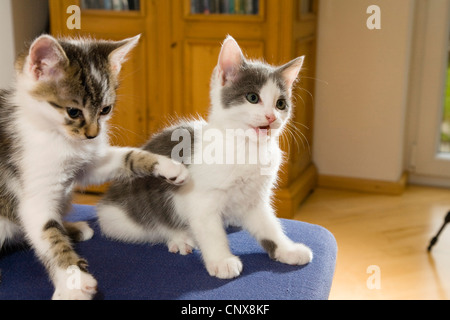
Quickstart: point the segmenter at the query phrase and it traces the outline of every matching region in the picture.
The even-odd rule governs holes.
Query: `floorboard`
[[[450,209],[450,190],[413,186],[408,186],[406,192],[400,196],[388,196],[323,189],[317,189],[298,210],[295,219],[317,224],[324,226],[335,235],[338,245],[338,256],[335,277],[329,299],[450,299],[450,225],[444,230],[430,255],[426,249],[430,240],[440,228],[446,214]]]

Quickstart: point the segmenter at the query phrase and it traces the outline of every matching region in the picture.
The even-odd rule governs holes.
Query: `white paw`
[[[189,176],[189,172],[185,165],[184,165],[169,158],[162,156],[158,156],[158,162],[155,166],[154,172],[156,176],[160,176],[166,179],[166,181],[172,184],[177,185],[181,185],[187,182]]]
[[[188,239],[180,238],[170,240],[167,245],[170,253],[179,253],[183,255],[191,254],[195,245],[193,241],[191,239],[187,238]]]
[[[53,295],[52,300],[91,300],[97,291],[97,281],[93,277],[93,276],[80,270],[77,266],[70,266],[67,271],[58,271],[59,275],[57,276],[57,280],[55,286],[55,291]]]
[[[277,248],[275,254],[275,260],[284,263],[291,265],[303,265],[307,264],[311,262],[313,258],[313,254],[310,248],[309,248],[303,244],[298,243],[294,243],[281,248]]]
[[[243,268],[243,264],[239,258],[235,256],[230,257],[216,261],[210,261],[206,262],[206,267],[209,274],[218,278],[223,279],[231,279],[239,276]]]
[[[85,241],[89,240],[93,237],[94,233],[94,229],[90,228],[87,222],[81,221],[83,222],[76,222],[74,223],[78,228],[81,233],[81,240],[79,241]]]

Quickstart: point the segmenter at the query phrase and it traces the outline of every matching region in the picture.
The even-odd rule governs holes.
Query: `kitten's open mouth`
[[[268,126],[261,126],[252,128],[256,131],[256,133],[259,135],[269,135],[270,133],[270,125],[266,125]]]

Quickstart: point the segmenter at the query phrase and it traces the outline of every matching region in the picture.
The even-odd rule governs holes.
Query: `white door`
[[[422,38],[420,47],[416,46],[415,50],[421,51],[420,58],[412,60],[421,63],[418,67],[419,71],[412,74],[417,78],[411,80],[417,83],[417,92],[413,92],[412,97],[418,101],[411,101],[418,104],[418,109],[415,129],[416,139],[412,153],[411,166],[411,181],[416,182],[450,187],[450,150],[446,141],[450,136],[450,116],[444,117],[447,87],[449,62],[450,30],[450,0],[434,0],[422,2],[420,9],[424,10],[421,27],[423,29],[421,34]]]

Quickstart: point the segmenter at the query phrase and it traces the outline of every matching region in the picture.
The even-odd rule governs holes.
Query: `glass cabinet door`
[[[259,12],[259,0],[191,0],[191,14],[226,14],[249,15],[257,15]]]
[[[80,3],[82,9],[87,10],[93,9],[96,10],[103,10],[126,11],[140,11],[140,0],[81,0]]]

